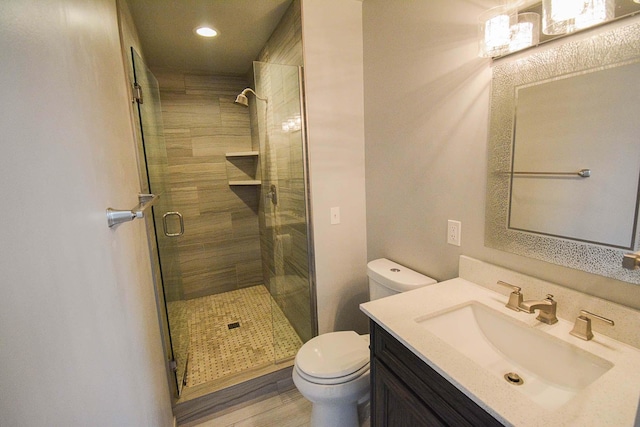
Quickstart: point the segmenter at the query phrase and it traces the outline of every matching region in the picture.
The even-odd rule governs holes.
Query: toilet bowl
[[[359,427],[357,405],[367,401],[370,395],[369,348],[369,335],[360,335],[353,331],[341,331],[322,334],[310,340],[301,347],[296,356],[292,375],[293,381],[300,393],[312,403],[312,414],[311,423],[312,427]],[[368,264],[369,287],[371,300],[388,296],[436,283],[435,280],[407,268],[385,258],[372,261]]]
[[[292,375],[294,383],[302,395],[313,403],[311,426],[358,426],[357,404],[368,400],[370,383],[369,376],[369,349],[368,336],[361,336],[353,331],[340,331],[321,335],[312,339],[301,348],[296,356]]]

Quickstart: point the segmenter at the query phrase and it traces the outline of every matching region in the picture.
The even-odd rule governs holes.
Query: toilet
[[[311,339],[300,348],[296,356],[292,375],[294,384],[302,395],[313,404],[311,422],[312,427],[359,426],[357,406],[368,401],[370,388],[369,367],[369,335],[360,335],[353,331],[340,331],[323,334]],[[434,279],[430,278],[387,259],[382,258],[369,262],[367,266],[369,281],[370,301],[436,283]]]

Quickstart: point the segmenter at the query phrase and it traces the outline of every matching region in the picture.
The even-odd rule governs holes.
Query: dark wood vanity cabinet
[[[372,384],[371,403],[371,427],[377,427],[462,426],[476,427],[481,426],[502,426],[502,424],[485,411],[378,325],[371,321],[371,380]]]

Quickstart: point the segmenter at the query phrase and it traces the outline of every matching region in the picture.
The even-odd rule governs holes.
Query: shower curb
[[[292,365],[284,368],[238,384],[183,402],[176,404],[174,408],[174,413],[179,426],[203,418],[231,407],[263,399],[290,389],[294,387],[292,380]]]

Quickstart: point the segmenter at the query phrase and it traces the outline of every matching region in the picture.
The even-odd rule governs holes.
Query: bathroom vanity
[[[460,262],[460,277],[430,286],[363,304],[361,308],[371,319],[372,426],[485,426],[511,425],[518,426],[560,425],[569,426],[633,426],[640,397],[640,338],[638,334],[640,315],[638,311],[463,256]],[[521,287],[525,299],[539,299],[552,292],[557,303],[559,322],[550,326],[535,319],[536,315],[505,308],[511,289],[495,284],[499,279]],[[587,341],[572,336],[570,332],[582,308],[615,320],[615,327],[593,323],[594,339]]]
[[[376,323],[371,320],[371,375],[373,387],[371,395],[372,427],[383,426],[445,426],[449,425],[460,426],[501,426],[503,425],[475,403],[414,354]]]

